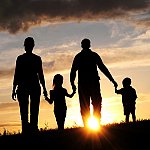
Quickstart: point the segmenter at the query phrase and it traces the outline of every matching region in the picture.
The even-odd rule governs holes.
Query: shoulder
[[[36,54],[32,54],[33,56],[34,57],[38,59],[42,59],[41,58],[40,56]]]
[[[74,58],[77,58],[81,56],[82,55],[82,51],[78,53],[77,53]]]
[[[131,90],[135,92],[136,92],[135,88],[131,87]]]
[[[42,61],[41,57],[35,54],[32,54],[33,59],[37,62],[41,63]]]
[[[133,96],[136,98],[137,98],[137,94],[135,88],[131,87],[132,91],[131,91]]]
[[[97,52],[90,50],[93,55],[98,56],[99,56]]]
[[[93,56],[94,57],[97,59],[101,59],[100,55],[98,53],[91,50],[91,53]]]
[[[17,56],[16,61],[18,62],[22,61],[25,57],[25,55],[24,54],[20,54],[22,55]]]
[[[73,62],[76,63],[82,58],[82,53],[81,52],[77,53],[74,57]]]
[[[26,57],[30,57],[28,56],[32,57],[31,56],[34,58],[41,59],[41,57],[40,56],[33,53],[29,55],[28,55],[25,53],[22,54],[17,57],[17,59],[25,58]]]
[[[137,97],[137,93],[135,89],[136,88],[132,88],[132,90],[135,96]]]
[[[24,54],[20,54],[22,55],[17,56],[17,59],[21,59],[22,58],[26,55]]]

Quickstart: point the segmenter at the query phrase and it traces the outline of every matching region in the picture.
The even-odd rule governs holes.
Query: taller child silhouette
[[[115,87],[117,87],[117,83],[116,82],[113,78],[109,71],[102,61],[102,60],[98,54],[90,49],[91,44],[89,39],[83,39],[81,42],[82,51],[77,54],[74,59],[73,62],[70,74],[70,80],[72,87],[73,90],[76,90],[76,87],[74,82],[76,77],[76,71],[78,71],[78,90],[80,106],[80,110],[82,118],[85,127],[87,124],[87,119],[89,118],[90,114],[90,99],[91,99],[93,107],[93,114],[98,120],[100,124],[101,115],[101,111],[102,99],[100,89],[100,84],[99,82],[100,78],[98,75],[97,67],[101,70],[108,79],[113,83]]]
[[[40,102],[41,88],[40,84],[42,85],[43,89],[43,93],[45,97],[47,97],[47,93],[45,85],[45,81],[42,66],[42,62],[41,57],[34,54],[32,52],[35,45],[34,40],[32,37],[27,37],[24,42],[24,49],[27,52],[17,57],[13,83],[12,99],[16,101],[16,95],[18,100],[20,108],[20,112],[22,124],[22,133],[28,133],[29,131],[34,132],[38,131],[38,122],[39,106]],[[28,117],[29,109],[28,111],[29,101],[30,103],[30,124],[29,121]],[[29,100],[30,97],[30,102]]]

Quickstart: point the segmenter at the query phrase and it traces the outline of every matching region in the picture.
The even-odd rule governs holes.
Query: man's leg
[[[30,124],[32,132],[37,132],[38,130],[38,120],[39,110],[40,98],[40,94],[38,93],[32,93],[30,96]]]
[[[78,89],[79,98],[80,106],[80,110],[82,118],[82,120],[85,128],[87,126],[87,122],[90,115],[90,97],[88,91],[85,89],[88,87],[79,86]]]
[[[21,119],[22,129],[22,134],[28,134],[29,130],[28,114],[28,108],[29,100],[29,96],[25,91],[21,92],[23,91],[17,91],[17,96],[19,104],[20,110]]]
[[[97,119],[100,124],[101,120],[101,111],[102,103],[102,99],[100,91],[100,86],[99,82],[95,83],[94,85],[94,82],[92,87],[91,90],[91,97],[93,108],[93,114]]]

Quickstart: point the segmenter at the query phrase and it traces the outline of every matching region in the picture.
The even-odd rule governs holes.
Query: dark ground
[[[96,132],[85,129],[81,127],[76,128],[66,129],[64,131],[50,130],[39,131],[36,135],[32,135],[24,136],[20,134],[5,135],[1,135],[0,138],[0,146],[6,149],[6,148],[17,149],[17,148],[22,149],[36,149],[40,148],[48,150],[46,149],[52,150],[50,149],[77,150],[93,150],[91,149],[98,150],[150,150],[150,120],[145,120],[141,121],[137,121],[135,124],[133,123],[126,124],[126,123],[115,124],[105,125],[102,126],[100,131]]]

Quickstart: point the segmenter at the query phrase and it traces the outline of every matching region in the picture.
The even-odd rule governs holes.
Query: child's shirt
[[[116,88],[115,93],[123,95],[122,96],[122,101],[123,105],[132,105],[133,104],[134,105],[137,98],[136,90],[132,87],[130,85],[129,87],[125,87],[118,90]]]
[[[54,100],[54,110],[59,110],[64,109],[62,110],[66,109],[65,110],[67,109],[66,103],[65,96],[68,96],[69,95],[66,89],[62,87],[58,87],[60,88],[55,88],[54,90],[50,90],[50,99],[53,103]]]

